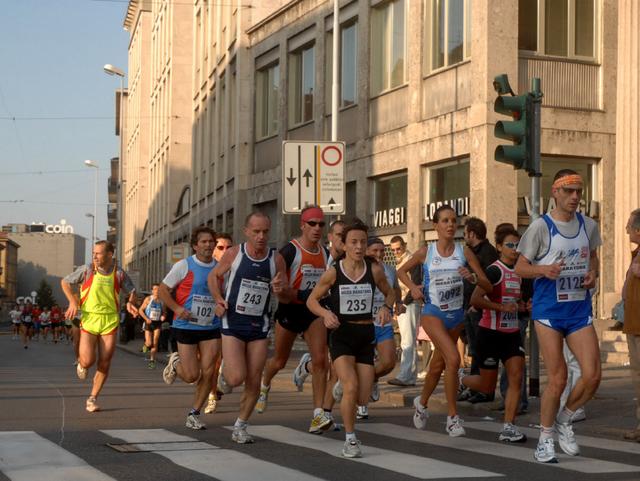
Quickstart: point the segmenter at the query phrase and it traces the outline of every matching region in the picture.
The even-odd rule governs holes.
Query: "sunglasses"
[[[562,190],[565,194],[570,195],[576,193],[578,194],[576,195],[582,196],[583,192],[583,189],[581,188],[573,188],[561,187]]]
[[[318,226],[323,227],[327,224],[323,221],[318,222],[316,221],[305,221],[305,223],[309,225],[310,227],[314,227]]]
[[[517,242],[505,242],[503,245],[508,248],[512,249],[516,249],[518,247],[519,243]]]
[[[221,251],[229,249],[232,246],[222,245],[218,245],[220,246],[216,246],[216,249]]]

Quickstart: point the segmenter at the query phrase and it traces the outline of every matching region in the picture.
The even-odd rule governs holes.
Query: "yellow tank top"
[[[114,265],[113,271],[107,275],[102,274],[96,270],[91,276],[83,285],[81,291],[82,307],[82,311],[88,313],[109,314],[118,313],[119,309],[118,288],[116,278],[116,273],[117,269]]]

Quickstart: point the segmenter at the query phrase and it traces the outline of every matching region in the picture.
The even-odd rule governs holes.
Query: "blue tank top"
[[[173,327],[181,329],[203,330],[220,329],[220,320],[214,315],[215,307],[215,303],[207,285],[207,279],[209,274],[213,269],[217,263],[215,260],[210,264],[205,266],[196,263],[192,255],[186,259],[188,268],[187,276],[180,283],[176,288],[176,301],[186,309],[190,311],[192,316],[190,320],[181,319],[174,316]]]
[[[577,234],[572,237],[564,237],[549,215],[545,214],[543,218],[549,230],[550,242],[548,251],[542,256],[533,261],[533,265],[548,265],[564,261],[563,269],[558,279],[553,280],[542,277],[534,280],[533,310],[532,315],[534,319],[539,320],[551,319],[555,320],[585,318],[592,315],[591,295],[588,289],[583,288],[582,284],[589,269],[590,257],[590,243],[585,225],[584,218],[580,213],[576,213],[579,226]]]
[[[163,306],[162,302],[159,300],[154,300],[152,299],[146,307],[145,310],[145,315],[153,322],[157,322],[161,321],[161,318]]]
[[[222,319],[222,328],[249,332],[259,330],[265,333],[269,331],[270,283],[276,273],[275,258],[275,249],[271,249],[263,259],[254,259],[247,254],[246,243],[242,243],[230,269],[228,280],[225,285],[225,299],[228,305],[228,309]]]
[[[456,243],[452,254],[448,257],[444,257],[440,255],[437,249],[437,242],[433,242],[428,246],[426,258],[423,267],[424,276],[423,287],[423,293],[426,304],[431,304],[437,307],[444,312],[462,309],[463,305],[463,279],[457,270],[461,267],[465,267],[467,263],[464,254],[464,250],[461,244]]]

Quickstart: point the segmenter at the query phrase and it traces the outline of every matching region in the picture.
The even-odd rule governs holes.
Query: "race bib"
[[[381,323],[378,318],[378,315],[381,309],[385,302],[385,296],[380,290],[376,289],[373,300],[373,307],[372,312],[373,316],[374,324],[381,327]]]
[[[236,312],[242,314],[250,316],[262,316],[269,296],[269,284],[265,282],[246,279],[242,278],[235,308]]]
[[[457,271],[452,271],[449,273],[443,273],[433,278],[437,299],[437,304],[440,310],[445,311],[449,311],[461,309],[463,305],[463,279]]]
[[[499,327],[505,329],[513,329],[519,327],[518,319],[518,315],[517,311],[512,313],[510,312],[505,312],[501,313]],[[509,297],[503,297],[503,303],[508,304],[517,303],[517,299]]]
[[[339,285],[340,309],[340,314],[349,315],[354,315],[372,312],[372,292],[371,285],[367,284],[351,284],[347,285]]]
[[[149,316],[148,316],[151,321],[156,321],[160,320],[161,313],[161,309],[159,308],[150,308],[149,311]]]
[[[309,290],[315,288],[321,276],[325,271],[323,268],[318,268],[306,265],[301,267],[302,276],[302,280],[300,286],[300,290]]]
[[[211,296],[195,294],[192,296],[191,311],[192,319],[188,322],[202,326],[209,326],[213,325],[215,306],[215,302]],[[157,320],[150,315],[150,319]]]

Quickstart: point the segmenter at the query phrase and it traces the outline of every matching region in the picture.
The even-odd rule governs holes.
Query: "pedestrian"
[[[415,386],[417,377],[417,354],[416,350],[417,338],[417,331],[420,315],[420,304],[415,299],[406,297],[410,294],[410,290],[405,284],[400,284],[400,288],[403,301],[405,304],[405,312],[397,315],[397,320],[400,337],[401,358],[399,370],[395,378],[388,380],[388,384],[399,386]],[[390,247],[395,257],[396,265],[396,269],[399,269],[411,259],[412,255],[407,249],[404,239],[400,236],[393,236],[390,241]]]
[[[145,345],[150,353],[148,365],[148,369],[155,369],[156,362],[156,358],[161,330],[161,326],[165,319],[165,308],[164,304],[158,297],[159,286],[158,282],[152,285],[152,293],[145,298],[139,310],[140,316],[143,321],[143,327],[145,338]]]
[[[327,329],[332,329],[329,340],[331,357],[343,391],[340,407],[346,434],[342,455],[348,458],[362,457],[362,452],[355,433],[356,404],[362,404],[370,395],[375,374],[374,361],[374,347],[375,333],[373,311],[373,300],[376,287],[384,294],[384,302],[377,319],[383,327],[390,322],[396,295],[388,283],[383,268],[376,262],[365,256],[367,245],[367,226],[357,221],[345,227],[343,234],[345,256],[337,261],[335,265],[324,273],[310,295],[307,304],[311,312],[322,318]],[[320,301],[329,293],[329,309],[321,306]]]
[[[463,278],[481,287],[488,293],[493,288],[485,275],[474,253],[468,248],[456,243],[454,239],[457,227],[457,219],[455,211],[449,205],[444,205],[435,210],[433,218],[438,240],[421,249],[407,262],[398,269],[398,276],[401,282],[410,288],[413,299],[420,300],[424,299],[425,304],[422,310],[421,325],[436,347],[433,355],[421,394],[414,399],[414,426],[418,429],[426,429],[428,415],[427,404],[444,370],[445,376],[444,383],[448,409],[446,431],[452,438],[466,434],[457,412],[456,401],[458,384],[458,371],[461,361],[456,344],[463,327]],[[419,264],[423,264],[424,277],[422,286],[414,283],[408,276],[408,272]]]
[[[158,288],[159,299],[174,313],[172,327],[177,344],[177,351],[172,352],[163,373],[163,379],[166,384],[173,384],[177,376],[186,383],[195,383],[196,387],[192,400],[192,406],[186,416],[185,426],[198,431],[207,428],[200,418],[200,412],[211,389],[211,383],[216,358],[220,350],[220,320],[215,315],[215,303],[207,284],[208,276],[217,264],[213,256],[215,244],[215,233],[210,227],[200,226],[193,229],[190,241],[194,255],[175,263]]]
[[[534,221],[527,229],[519,244],[518,251],[520,255],[516,265],[516,273],[523,278],[535,278],[532,315],[548,378],[547,384],[541,398],[541,431],[534,458],[541,463],[556,463],[554,436],[554,423],[561,449],[567,454],[574,456],[580,452],[573,430],[571,419],[576,410],[592,398],[600,382],[601,372],[598,339],[593,325],[591,296],[590,289],[594,287],[598,278],[599,262],[596,250],[602,243],[596,222],[577,211],[582,197],[584,185],[581,176],[571,169],[564,169],[557,172],[554,178],[551,192],[556,204],[551,212]],[[567,367],[563,355],[563,338],[567,341],[568,346],[578,359],[582,374],[564,406],[560,406],[560,399],[567,381]]]
[[[248,421],[255,407],[260,391],[261,378],[267,356],[270,315],[269,310],[272,291],[282,301],[287,279],[284,260],[278,252],[268,247],[268,243],[271,221],[268,215],[255,210],[246,217],[244,225],[245,242],[228,249],[221,261],[209,275],[208,285],[216,303],[216,315],[222,319],[222,347],[224,361],[222,375],[229,386],[234,387],[244,384],[244,390],[241,398],[239,414],[234,424],[231,440],[240,444],[253,443],[254,439],[247,431]]]
[[[93,412],[100,410],[97,399],[107,379],[116,345],[116,333],[119,326],[119,307],[121,290],[128,294],[127,309],[133,316],[137,316],[135,287],[127,274],[115,264],[113,245],[107,241],[97,241],[93,248],[92,264],[79,267],[76,271],[66,276],[61,282],[62,289],[69,303],[65,316],[68,320],[75,318],[79,308],[82,312],[82,325],[79,344],[79,356],[76,372],[79,379],[85,380],[90,367],[95,363],[96,369],[90,394],[86,402],[86,411]],[[72,289],[73,284],[81,286],[79,299]]]
[[[626,226],[626,230],[630,241],[637,246],[632,253],[632,260],[627,272],[623,289],[624,311],[624,322],[623,331],[626,335],[629,353],[631,378],[636,400],[636,414],[637,424],[636,428],[624,434],[625,439],[640,441],[640,209],[636,209],[631,214]]]

